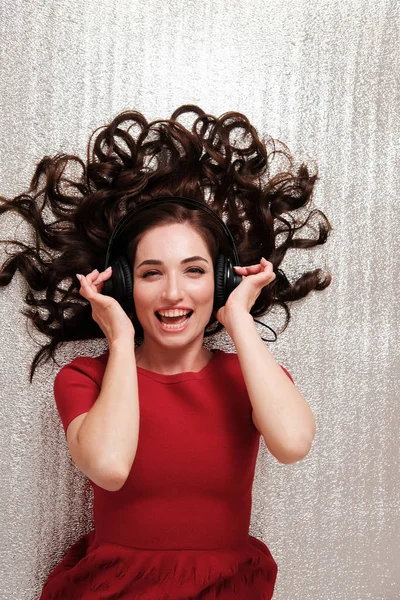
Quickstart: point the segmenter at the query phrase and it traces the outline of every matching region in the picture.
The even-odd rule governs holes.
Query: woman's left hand
[[[273,271],[273,267],[272,263],[261,257],[260,263],[255,265],[239,267],[234,267],[235,271],[238,275],[242,275],[243,278],[241,282],[231,293],[225,305],[218,310],[216,314],[217,320],[228,330],[230,325],[230,320],[234,321],[240,314],[249,313],[263,288],[276,278],[276,274]]]

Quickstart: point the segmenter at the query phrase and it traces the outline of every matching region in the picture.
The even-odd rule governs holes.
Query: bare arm
[[[111,276],[112,271],[111,267],[100,273],[96,270],[86,276],[76,274],[81,284],[80,294],[91,302],[92,310],[92,317],[99,325],[105,334],[109,347],[109,357],[98,398],[81,425],[77,435],[78,445],[88,465],[102,475],[115,480],[124,482],[131,469],[137,450],[139,430],[139,410],[138,387],[134,343],[135,332],[132,323],[118,302],[113,298],[102,294],[105,280]]]
[[[137,374],[134,347],[134,339],[132,336],[114,341],[109,349],[110,353],[102,384],[101,391],[95,403],[86,416],[78,432],[78,443],[88,465],[96,465],[97,470],[124,482],[130,472],[136,453],[138,442],[140,414],[139,408]]]
[[[248,393],[260,431],[269,450],[279,462],[286,464],[293,463],[305,457],[310,450],[316,429],[316,423],[310,407],[300,392],[284,372],[273,356],[260,338],[251,315],[244,312],[238,314],[234,321],[236,325],[230,328],[228,332],[234,342]]]

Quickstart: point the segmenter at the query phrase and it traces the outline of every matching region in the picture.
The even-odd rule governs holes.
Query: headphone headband
[[[230,243],[236,263],[236,265],[239,265],[239,259],[235,243],[232,235],[229,229],[217,213],[204,203],[196,200],[180,196],[162,196],[141,203],[129,210],[117,224],[113,231],[108,245],[105,262],[104,270],[109,266],[113,243],[130,220],[132,216],[144,210],[161,204],[175,202],[175,203],[185,205],[190,208],[196,208],[206,212],[215,218],[223,229]]]

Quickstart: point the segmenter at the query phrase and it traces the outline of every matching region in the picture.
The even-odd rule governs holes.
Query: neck
[[[167,348],[157,352],[148,350],[144,342],[135,352],[137,366],[146,370],[162,374],[175,374],[185,372],[199,372],[212,359],[213,353],[203,347],[190,349],[187,348],[174,350],[170,348]]]

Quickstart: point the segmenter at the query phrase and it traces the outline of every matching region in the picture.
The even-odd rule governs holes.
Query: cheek
[[[135,306],[137,312],[142,312],[147,308],[145,307],[151,306],[155,297],[154,290],[152,290],[151,286],[141,286],[140,283],[133,287],[133,298]]]
[[[193,301],[199,305],[203,304],[208,306],[213,303],[214,295],[214,281],[211,279],[196,288],[193,293]]]

